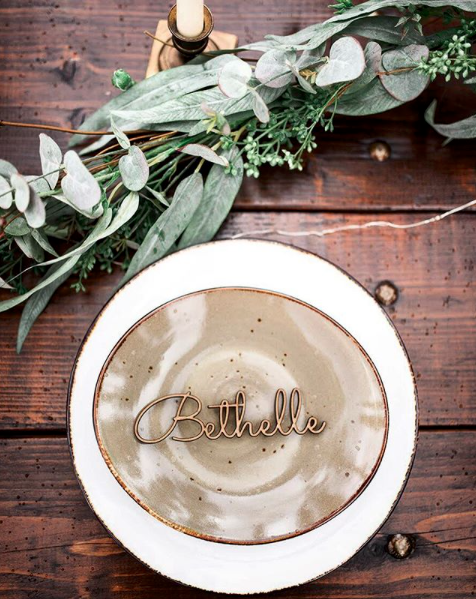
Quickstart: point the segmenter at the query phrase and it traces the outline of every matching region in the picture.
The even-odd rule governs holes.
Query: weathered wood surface
[[[298,174],[276,169],[257,181],[250,180],[245,183],[237,203],[240,208],[385,210],[406,209],[438,209],[463,203],[474,195],[474,162],[470,142],[459,142],[443,148],[441,139],[423,120],[423,113],[433,97],[442,98],[441,113],[446,120],[469,115],[474,103],[473,95],[463,87],[444,93],[435,84],[415,103],[386,114],[364,119],[338,117],[334,134],[318,133],[319,148],[309,160],[304,173]],[[109,82],[114,68],[127,68],[135,78],[143,78],[152,42],[142,33],[146,28],[154,32],[158,20],[167,14],[170,4],[153,0],[137,0],[132,7],[112,0],[75,2],[71,0],[3,0],[0,7],[0,119],[15,121],[43,122],[68,127],[79,126],[83,119],[116,92]],[[270,4],[263,1],[245,0],[229,4],[215,0],[213,10],[217,28],[238,34],[241,44],[261,39],[268,33],[286,34],[331,15],[326,2],[279,0]],[[2,157],[13,161],[28,175],[38,168],[38,131],[8,128],[0,131]],[[384,139],[391,146],[392,156],[387,162],[377,163],[369,157],[369,145],[377,139]],[[59,142],[66,146],[67,136],[54,134]]]
[[[372,292],[381,280],[391,279],[400,291],[398,302],[389,308],[389,313],[397,326],[413,360],[420,396],[420,423],[427,425],[476,424],[476,342],[476,305],[474,260],[475,218],[471,215],[458,215],[440,223],[409,231],[385,229],[370,229],[336,234],[325,238],[289,238],[273,235],[266,238],[281,239],[317,253],[346,269]],[[0,345],[1,365],[0,388],[0,427],[4,429],[45,427],[64,428],[67,383],[75,354],[81,340],[94,317],[112,292],[118,277],[101,274],[92,277],[87,296],[76,294],[65,286],[37,322],[20,357],[15,354],[15,338],[20,310],[0,315]],[[322,215],[303,213],[235,212],[229,219],[220,235],[225,238],[240,232],[276,228],[288,230],[322,229],[344,224],[360,224],[380,217],[376,215]],[[392,215],[391,219],[398,223],[409,223],[429,215],[420,213],[411,215]]]
[[[130,556],[110,539],[87,505],[73,473],[65,438],[23,438],[0,440],[0,575],[2,582],[2,599],[49,599],[115,597],[135,599],[139,597],[206,597],[204,593],[177,584],[153,573]],[[422,432],[411,478],[395,511],[376,537],[346,565],[319,581],[278,593],[278,597],[370,598],[417,599],[426,596],[436,599],[460,597],[467,599],[475,592],[474,563],[476,556],[476,520],[474,483],[476,478],[476,432],[471,431]],[[389,536],[397,533],[410,533],[415,536],[416,548],[412,556],[403,560],[394,559],[384,550]]]
[[[476,595],[474,564],[476,548],[474,515],[476,395],[476,306],[474,263],[475,215],[466,213],[436,225],[407,232],[381,229],[338,234],[325,238],[268,236],[314,251],[344,267],[372,292],[380,281],[390,279],[399,290],[399,300],[388,309],[407,346],[417,375],[420,399],[420,424],[432,426],[421,432],[414,472],[395,512],[376,537],[352,561],[320,581],[276,594],[281,597],[463,599]],[[112,541],[89,509],[74,478],[64,433],[67,382],[76,350],[91,321],[112,292],[119,276],[93,275],[87,295],[77,295],[64,286],[35,327],[21,356],[15,356],[14,345],[20,309],[0,316],[0,538],[0,597],[7,599],[131,598],[206,596],[151,573]],[[337,118],[335,133],[318,135],[319,147],[300,174],[275,169],[264,172],[259,180],[246,180],[221,237],[261,229],[319,229],[383,218],[406,224],[475,198],[476,183],[473,143],[455,142],[443,147],[441,138],[423,122],[423,113],[433,96],[440,99],[439,119],[450,121],[471,114],[475,98],[461,87],[444,92],[434,84],[415,103],[385,114],[363,119]],[[0,119],[41,122],[74,127],[115,93],[109,82],[113,69],[124,67],[137,79],[144,74],[151,42],[141,33],[166,15],[172,2],[102,0],[3,0],[0,4]],[[212,0],[217,28],[238,34],[242,44],[260,39],[267,33],[287,34],[331,15],[326,1],[247,0],[231,3]],[[0,128],[0,156],[13,161],[27,175],[38,169],[38,131]],[[418,545],[412,557],[398,562],[384,551],[388,535],[400,532],[414,534]],[[368,154],[371,142],[384,139],[391,148],[391,159],[378,163]],[[65,147],[68,138],[60,134],[53,136]]]

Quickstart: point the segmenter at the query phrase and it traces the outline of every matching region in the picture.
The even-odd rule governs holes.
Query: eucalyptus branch
[[[66,133],[71,134],[76,134],[88,136],[98,136],[113,135],[113,131],[90,131],[80,130],[45,124],[14,122],[10,121],[0,120],[0,126],[4,126],[20,128],[25,128],[46,130]],[[130,134],[139,133],[142,131],[130,131]]]
[[[338,0],[334,7],[338,15],[324,23],[318,23],[289,36],[268,36],[267,40],[232,50],[204,54],[205,61],[163,73],[137,83],[121,68],[113,74],[112,83],[122,91],[75,129],[46,124],[0,121],[0,126],[31,128],[73,134],[72,147],[95,138],[79,155],[74,149],[64,153],[50,136],[40,133],[41,175],[23,177],[12,164],[0,160],[0,285],[11,283],[14,294],[0,304],[0,312],[27,300],[19,331],[19,350],[29,328],[63,278],[71,274],[75,291],[83,291],[90,273],[96,268],[109,273],[119,264],[128,280],[136,271],[174,250],[213,238],[228,213],[239,190],[243,175],[258,177],[263,169],[277,166],[302,171],[306,155],[316,149],[320,130],[331,131],[339,114],[361,116],[382,112],[415,99],[435,77],[462,78],[470,90],[476,87],[476,57],[471,50],[476,37],[476,22],[455,10],[451,12],[452,27],[446,28],[445,10],[432,8],[431,0],[412,2],[373,0],[355,7],[352,0]],[[268,230],[254,233],[320,237],[344,231],[374,227],[407,228],[431,224],[475,203],[471,202],[445,214],[405,226],[384,220],[317,231]],[[476,137],[476,114],[454,124],[435,124],[436,104],[432,102],[424,119],[441,134],[454,139]],[[22,275],[32,269],[44,276],[30,291],[23,286]],[[372,18],[373,13],[388,8],[399,9],[402,17]],[[427,19],[437,19],[438,32],[425,36]],[[469,0],[454,0],[448,4],[455,9],[476,5]],[[244,50],[257,53],[257,59],[238,58]]]

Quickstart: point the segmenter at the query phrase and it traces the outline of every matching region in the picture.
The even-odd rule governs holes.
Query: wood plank
[[[397,303],[387,309],[401,334],[413,361],[420,395],[420,423],[426,425],[461,425],[476,424],[476,343],[476,304],[474,258],[475,218],[471,215],[458,215],[440,223],[409,231],[382,229],[368,229],[344,233],[324,238],[309,237],[289,238],[273,235],[265,237],[285,241],[322,255],[345,269],[373,292],[380,281],[389,279],[394,282],[400,293]],[[64,428],[67,382],[77,348],[93,318],[108,298],[120,277],[101,274],[92,275],[87,295],[76,294],[64,286],[36,324],[20,357],[14,351],[16,331],[20,309],[0,315],[0,427],[5,430],[15,428]],[[231,215],[220,236],[225,237],[241,232],[275,228],[298,231],[326,228],[344,224],[360,224],[380,216],[288,213],[245,212]],[[413,222],[418,215],[393,215],[392,220],[401,224]]]
[[[206,597],[204,593],[177,584],[153,573],[134,559],[110,539],[87,505],[74,476],[65,438],[4,439],[0,443],[0,592],[3,599],[62,599],[66,597],[138,599],[157,596]],[[448,431],[421,433],[415,464],[407,487],[394,513],[373,540],[347,564],[319,581],[278,593],[278,597],[379,598],[406,599],[430,596],[434,599],[467,598],[475,591],[474,560],[476,556],[476,526],[474,496],[476,477],[476,431]],[[396,533],[411,533],[416,539],[416,550],[410,558],[397,560],[386,553],[388,536]]]
[[[236,202],[236,209],[322,210],[379,210],[392,211],[404,209],[421,210],[448,208],[463,204],[474,198],[474,171],[469,163],[473,153],[469,141],[455,142],[443,147],[442,139],[433,132],[423,120],[424,109],[429,103],[429,93],[427,102],[420,100],[417,106],[407,107],[373,118],[336,118],[336,130],[332,133],[317,133],[318,148],[308,156],[301,173],[279,168],[265,167],[259,179],[246,178]],[[383,140],[391,148],[391,158],[380,163],[372,158],[370,152],[372,143]]]
[[[319,148],[308,161],[303,174],[266,168],[260,180],[247,180],[236,203],[238,208],[321,209],[431,209],[452,207],[474,196],[474,168],[471,142],[456,142],[442,148],[442,139],[423,122],[423,112],[433,97],[443,97],[442,90],[435,84],[425,95],[409,106],[372,118],[336,118],[336,131],[331,134],[318,133]],[[45,0],[4,0],[0,9],[0,111],[4,120],[43,122],[70,127],[79,126],[83,119],[117,92],[110,85],[110,76],[115,68],[127,68],[136,79],[142,78],[147,63],[151,42],[143,34],[144,29],[155,30],[157,20],[167,14],[169,4],[158,5],[154,0],[136,0],[133,11],[112,0],[105,0],[99,4],[95,0],[73,3],[69,0],[59,0],[54,4]],[[286,34],[330,16],[329,0],[298,2],[276,1],[270,13],[268,2],[249,0],[226,4],[215,0],[213,8],[217,28],[236,33],[242,43],[261,39],[267,33]],[[1,131],[0,152],[3,158],[13,161],[26,175],[38,171],[38,131],[6,128]],[[470,115],[474,102],[472,94],[463,86],[445,91],[441,113],[448,119]],[[378,164],[369,155],[369,145],[378,138],[384,140],[391,146],[392,159]],[[55,138],[66,148],[67,136],[55,133]]]

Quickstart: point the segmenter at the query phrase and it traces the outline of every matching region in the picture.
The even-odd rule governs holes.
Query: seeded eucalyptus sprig
[[[457,79],[461,78],[466,79],[471,73],[476,71],[476,56],[470,54],[473,44],[473,40],[476,39],[476,20],[461,20],[461,27],[442,45],[441,49],[435,50],[429,53],[428,57],[420,63],[420,70],[430,76],[432,81],[439,75],[443,75],[448,83],[453,75]]]
[[[373,0],[359,4],[349,0],[340,0],[332,6],[337,14],[325,22],[318,23],[289,36],[268,36],[265,40],[230,51],[220,52],[136,83],[122,68],[114,73],[111,83],[122,92],[89,117],[71,139],[69,150],[64,153],[49,135],[40,134],[41,175],[27,177],[8,162],[0,160],[0,286],[16,294],[0,303],[0,312],[26,301],[20,323],[17,347],[19,351],[29,330],[58,287],[71,277],[74,290],[83,292],[89,274],[95,267],[110,273],[116,266],[124,270],[124,282],[144,267],[171,252],[213,238],[229,212],[240,187],[243,175],[258,177],[263,167],[284,167],[301,171],[306,154],[316,148],[319,129],[332,131],[334,118],[340,114],[358,116],[383,112],[416,98],[435,77],[462,79],[473,92],[476,88],[476,58],[473,48],[476,37],[476,21],[463,14],[476,12],[476,0]],[[446,138],[476,138],[476,115],[452,124],[435,123],[436,103],[432,103],[425,115],[426,121]],[[237,54],[253,51],[254,61],[240,59]],[[27,273],[37,281],[28,289],[24,280]],[[432,19],[432,33],[426,33],[426,19]],[[27,126],[22,124],[0,122],[4,125]],[[435,18],[440,26],[435,33]]]

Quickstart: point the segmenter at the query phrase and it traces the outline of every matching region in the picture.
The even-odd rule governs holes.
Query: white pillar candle
[[[179,33],[185,37],[190,38],[198,37],[202,32],[204,28],[204,17],[203,0],[177,0],[177,28]]]

